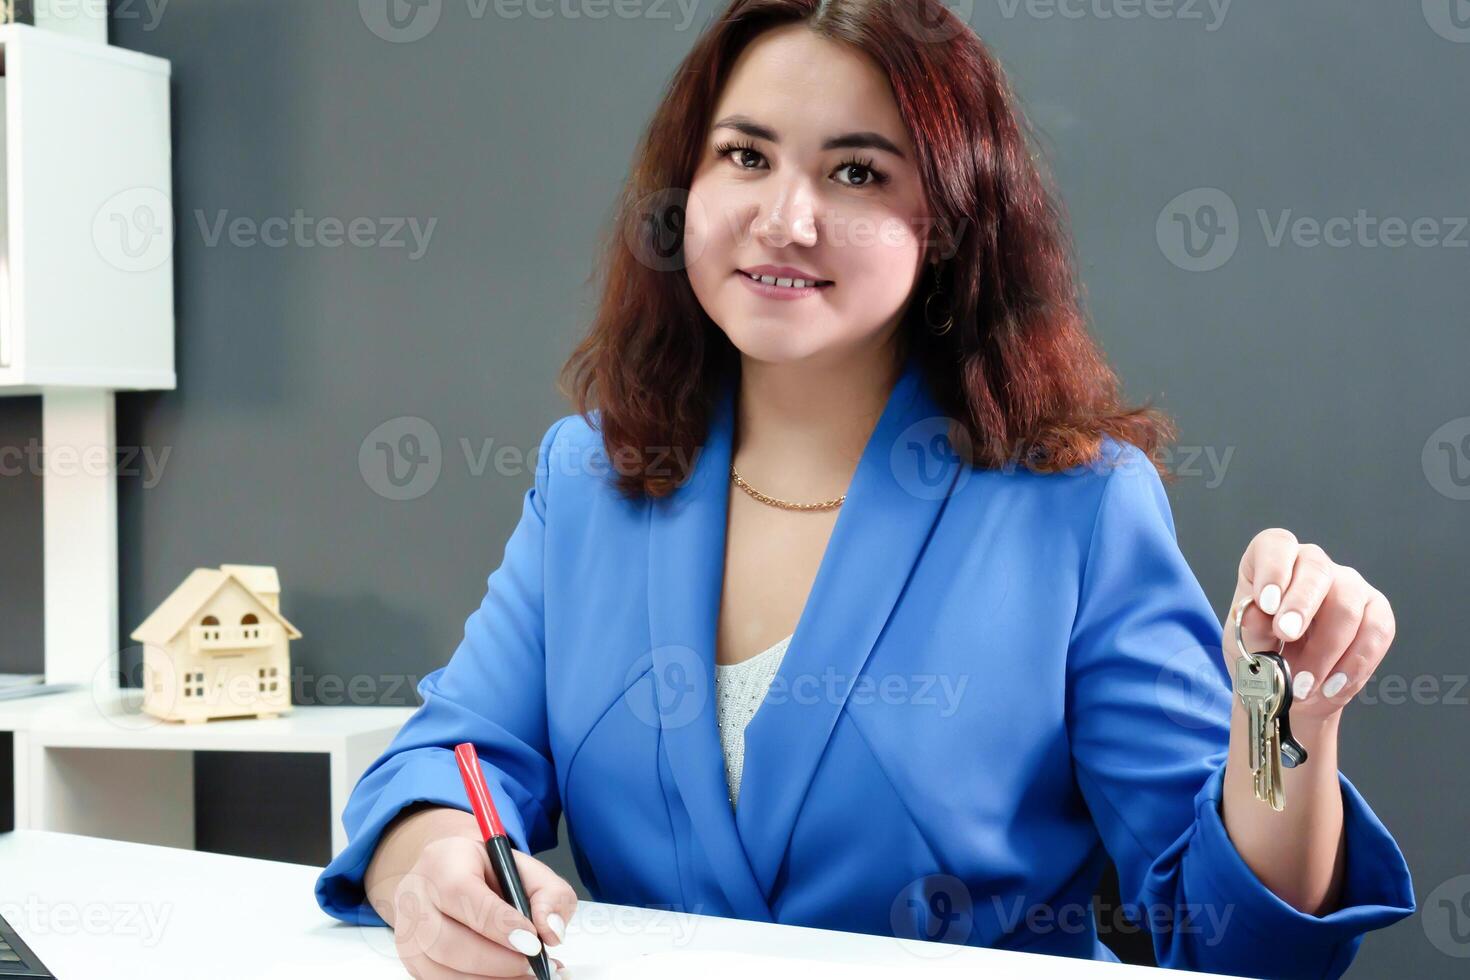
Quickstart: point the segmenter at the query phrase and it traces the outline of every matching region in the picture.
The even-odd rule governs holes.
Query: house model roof
[[[233,575],[248,588],[262,597],[268,594],[277,594],[281,591],[277,569],[273,566],[262,566],[231,564],[221,564],[219,570]]]
[[[258,602],[264,612],[281,624],[289,639],[299,639],[302,634],[274,608],[272,603],[261,594],[279,591],[279,581],[275,568],[268,566],[222,565],[219,569],[197,568],[157,607],[131,635],[131,640],[163,647],[171,642],[185,626],[190,625],[203,606],[229,582],[234,581]]]

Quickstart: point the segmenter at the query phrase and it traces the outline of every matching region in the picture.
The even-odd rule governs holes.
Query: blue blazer
[[[1297,912],[1264,887],[1233,848],[1219,813],[1232,695],[1220,651],[1222,626],[1180,550],[1166,493],[1148,457],[1134,444],[1107,440],[1102,461],[1061,474],[966,466],[946,440],[943,413],[910,359],[863,451],[802,614],[770,692],[746,730],[743,786],[731,809],[714,711],[713,667],[728,507],[734,385],[724,388],[690,479],[665,500],[626,502],[612,488],[600,434],[579,415],[563,416],[546,431],[520,519],[451,660],[418,684],[424,702],[356,785],[342,816],[351,842],[320,875],[315,892],[323,910],[350,923],[383,925],[363,894],[362,875],[386,823],[414,800],[469,809],[451,746],[473,740],[511,839],[529,853],[554,847],[562,814],[584,886],[599,901],[894,936],[1111,960],[1089,905],[1107,856],[1116,864],[1125,908],[1098,910],[1108,930],[1150,926],[1160,965],[1257,976],[1339,976],[1366,933],[1415,911],[1410,873],[1398,845],[1351,783],[1339,773],[1346,817],[1346,886],[1339,909],[1318,917]]]

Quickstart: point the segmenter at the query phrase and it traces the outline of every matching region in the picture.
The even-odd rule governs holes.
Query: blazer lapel
[[[692,825],[737,916],[771,922],[771,916],[740,843],[729,801],[717,724],[714,677],[717,619],[722,589],[733,421],[733,387],[727,383],[717,402],[704,445],[697,452],[691,477],[668,497],[651,502],[649,540],[649,621],[659,720],[671,770]]]
[[[844,706],[917,561],[961,469],[946,435],[947,418],[929,393],[916,360],[910,358],[860,458],[798,624],[773,686],[786,694],[762,704],[745,730],[745,764],[737,810],[738,831],[761,889],[768,899],[806,792]],[[815,699],[793,695],[803,689],[821,692]]]
[[[735,392],[733,382],[722,389],[690,479],[667,498],[650,502],[649,609],[652,669],[659,698],[659,719],[672,773],[696,831],[737,916],[770,921],[770,890],[791,835],[796,815],[839,715],[961,470],[943,435],[947,420],[926,389],[917,359],[910,357],[860,458],[775,684],[789,692],[797,678],[820,679],[818,703],[789,697],[763,703],[745,731],[746,762],[736,816],[729,804],[715,710],[714,661],[725,552]]]

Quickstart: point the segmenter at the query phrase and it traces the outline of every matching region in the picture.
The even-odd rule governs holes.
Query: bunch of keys
[[[1285,806],[1282,766],[1294,768],[1308,761],[1306,749],[1292,737],[1289,720],[1292,697],[1290,670],[1283,655],[1284,640],[1275,652],[1247,652],[1243,641],[1242,621],[1245,608],[1254,600],[1248,595],[1237,608],[1234,620],[1236,641],[1241,656],[1236,660],[1234,686],[1248,717],[1249,764],[1252,771],[1256,798],[1271,805],[1274,810],[1281,811]]]

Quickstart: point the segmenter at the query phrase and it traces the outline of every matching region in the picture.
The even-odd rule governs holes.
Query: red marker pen
[[[514,849],[506,833],[488,789],[474,744],[466,742],[455,746],[455,755],[471,806],[477,819],[491,864],[494,869],[503,897],[530,921],[532,917],[528,898],[514,861]],[[538,980],[553,980],[554,974],[543,946],[540,951],[527,957]]]

